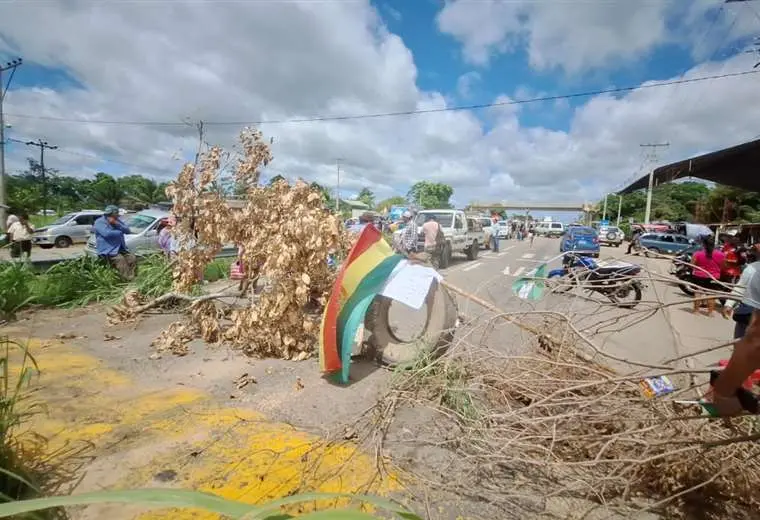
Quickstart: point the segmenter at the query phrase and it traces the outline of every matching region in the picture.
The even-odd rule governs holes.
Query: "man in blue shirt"
[[[136,257],[127,251],[124,235],[130,233],[129,228],[120,221],[118,207],[110,205],[105,208],[104,215],[94,222],[93,229],[96,239],[96,250],[99,257],[107,262],[117,270],[122,278],[128,281],[134,279],[136,272]]]

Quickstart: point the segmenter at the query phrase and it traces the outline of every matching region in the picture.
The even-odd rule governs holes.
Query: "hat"
[[[106,216],[118,216],[119,214],[119,209],[117,206],[113,205],[109,205],[105,207],[104,214]]]
[[[412,218],[412,214],[411,212],[407,210],[408,211],[404,211],[402,215],[403,218]]]

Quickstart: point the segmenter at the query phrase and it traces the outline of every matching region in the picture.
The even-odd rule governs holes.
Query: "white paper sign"
[[[417,264],[413,264],[403,259],[395,268],[380,294],[418,310],[422,307],[424,303],[432,282],[434,279],[439,281],[443,278],[435,269]]]

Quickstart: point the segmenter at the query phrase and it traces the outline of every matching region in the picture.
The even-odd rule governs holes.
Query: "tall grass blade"
[[[240,518],[246,514],[259,509],[252,505],[225,499],[206,493],[196,491],[164,489],[145,489],[141,490],[125,490],[96,492],[67,496],[43,498],[0,504],[0,518],[52,508],[107,503],[119,503],[142,504],[167,508],[175,507],[186,508],[199,508],[211,512],[228,516],[234,518]]]

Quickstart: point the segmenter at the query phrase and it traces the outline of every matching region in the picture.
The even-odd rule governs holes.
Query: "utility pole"
[[[22,59],[18,58],[4,64],[0,64],[0,229],[5,230],[7,214],[5,207],[6,197],[5,183],[6,179],[5,164],[5,125],[3,107],[5,97],[16,70],[22,63]],[[9,77],[6,84],[3,80],[3,72],[10,71]]]
[[[39,139],[36,141],[29,141],[25,143],[28,146],[34,146],[40,148],[40,165],[42,181],[42,203],[43,215],[47,217],[47,188],[46,173],[44,159],[44,155],[45,149],[54,150],[58,148],[58,146],[49,145],[46,141]]]
[[[622,203],[622,195],[618,194],[618,198],[619,200],[617,216],[616,224],[619,228],[620,224],[621,215]]]
[[[340,169],[342,158],[336,159],[337,174],[336,197],[336,214],[340,215]]]
[[[650,143],[646,144],[640,144],[640,147],[650,149],[649,158],[652,164],[652,168],[650,169],[648,186],[644,224],[650,224],[652,194],[654,177],[653,178],[654,170],[654,166],[657,161],[657,149],[660,148],[668,147],[670,143]]]
[[[607,208],[608,198],[608,194],[605,194],[603,209],[603,215],[602,220],[606,220],[607,218]]]

